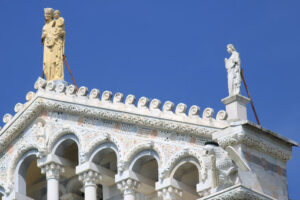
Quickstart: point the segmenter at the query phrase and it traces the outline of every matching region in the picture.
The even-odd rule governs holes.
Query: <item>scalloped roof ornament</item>
[[[34,85],[36,92],[31,91],[27,93],[26,98],[27,102],[23,103],[17,103],[15,107],[15,115],[5,114],[3,118],[5,125],[0,131],[0,151],[4,148],[34,119],[39,116],[42,110],[54,111],[80,115],[88,117],[92,117],[137,125],[150,128],[200,136],[211,140],[213,132],[231,126],[234,122],[227,120],[228,113],[223,110],[218,112],[216,118],[214,118],[214,110],[211,108],[205,108],[202,114],[202,119],[200,116],[200,106],[194,105],[188,108],[186,104],[179,103],[176,107],[172,101],[167,101],[163,104],[159,99],[154,99],[150,100],[146,97],[140,97],[136,104],[136,97],[130,93],[125,99],[123,94],[119,92],[113,95],[112,91],[105,91],[102,93],[97,89],[92,89],[90,93],[87,87],[81,86],[77,92],[75,86],[66,82],[61,80],[47,81],[39,77]],[[285,141],[289,139],[281,138]]]

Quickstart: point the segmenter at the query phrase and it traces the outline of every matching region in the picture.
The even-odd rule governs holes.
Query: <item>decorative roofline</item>
[[[201,109],[197,106],[192,106],[189,110],[189,115],[186,114],[187,106],[182,103],[178,104],[174,113],[174,103],[167,101],[161,110],[161,101],[157,99],[153,99],[150,103],[148,97],[141,97],[135,106],[135,95],[128,95],[124,104],[123,101],[124,97],[122,93],[116,93],[113,98],[111,91],[103,91],[101,100],[99,99],[100,91],[94,88],[89,94],[86,87],[80,87],[77,92],[74,86],[62,81],[50,81],[48,82],[39,77],[35,84],[36,93],[32,92],[28,92],[26,96],[26,104],[17,103],[15,107],[16,115],[5,114],[3,120],[5,125],[0,132],[0,152],[22,131],[26,128],[29,123],[40,114],[42,110],[59,111],[73,114],[77,114],[104,119],[133,124],[144,127],[200,136],[204,138],[211,139],[213,131],[230,126],[226,119],[226,111],[220,111],[217,115],[217,119],[213,118],[214,111],[210,108],[205,108],[201,119],[199,115]]]
[[[46,97],[50,99],[54,99],[73,102],[90,106],[124,112],[157,118],[180,122],[214,128],[218,129],[228,127],[230,122],[226,121],[227,115],[226,111],[222,110],[218,112],[215,120],[213,117],[215,111],[211,108],[207,108],[203,110],[202,119],[200,116],[200,107],[195,105],[191,106],[187,114],[187,107],[184,103],[179,103],[174,110],[174,103],[167,100],[161,108],[162,102],[158,99],[152,99],[150,103],[148,97],[141,97],[135,106],[136,98],[132,93],[127,96],[124,103],[124,95],[119,92],[113,95],[111,91],[103,91],[100,101],[99,97],[101,92],[97,89],[92,89],[90,93],[88,91],[88,87],[81,86],[77,92],[74,86],[62,81],[47,81],[39,77],[34,86],[38,93],[28,92],[26,96],[27,103],[23,104],[17,103],[14,109],[16,113],[20,112],[35,96]],[[13,116],[10,114],[4,114],[3,120],[5,124],[12,120]]]

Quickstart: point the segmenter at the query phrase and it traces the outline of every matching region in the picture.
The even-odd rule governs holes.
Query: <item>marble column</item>
[[[80,174],[79,175],[79,180],[83,182],[84,186],[85,200],[97,200],[97,184],[101,179],[101,175],[95,171],[89,170],[84,172]]]
[[[60,174],[64,172],[64,168],[60,165],[56,163],[52,162],[53,163],[49,163],[42,167],[42,170],[41,170],[43,174],[46,174],[47,184],[47,200],[59,200],[59,180]]]
[[[175,188],[171,186],[164,188],[157,191],[158,195],[158,197],[159,197],[163,200],[181,200],[182,198],[182,192],[176,188]]]
[[[130,179],[123,180],[117,184],[118,189],[123,193],[123,196],[124,200],[136,200],[136,191],[140,184],[135,180],[128,178]]]

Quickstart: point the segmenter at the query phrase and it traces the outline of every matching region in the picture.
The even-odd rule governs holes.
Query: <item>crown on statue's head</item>
[[[53,8],[44,8],[44,13],[49,13],[53,14],[53,10],[54,12]]]

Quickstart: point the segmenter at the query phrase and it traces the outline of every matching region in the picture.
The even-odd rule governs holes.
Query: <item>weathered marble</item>
[[[65,198],[83,199],[78,192],[85,183],[85,191],[92,200],[101,196],[105,199],[113,198],[138,199],[239,199],[246,197],[250,199],[288,199],[286,172],[286,162],[291,158],[291,149],[296,143],[277,134],[242,119],[231,120],[227,118],[227,112],[219,111],[215,120],[213,108],[205,108],[200,118],[200,107],[192,106],[186,115],[187,106],[183,103],[177,104],[175,111],[173,102],[166,102],[161,110],[161,101],[157,99],[150,100],[145,97],[140,98],[136,107],[135,102],[136,96],[128,95],[125,101],[122,93],[113,94],[109,91],[104,91],[100,100],[100,90],[94,89],[88,94],[88,88],[82,86],[77,93],[73,86],[60,81],[49,81],[39,78],[35,84],[36,92],[31,92],[26,102],[17,104],[15,109],[16,115],[5,115],[5,124],[0,133],[0,189],[3,188],[3,195],[10,200],[25,195],[19,188],[24,187],[19,169],[28,164],[35,157],[40,168],[46,173],[47,166],[61,166],[65,172],[49,178],[55,168],[48,172],[48,184],[57,199],[57,186]],[[46,193],[41,194],[42,188],[36,191],[31,188],[26,198],[45,198]],[[77,159],[68,154],[67,146],[77,149]],[[43,182],[33,183],[34,187],[41,187],[46,184],[46,177]],[[210,143],[220,144],[209,148]],[[77,174],[81,179],[76,178]]]

